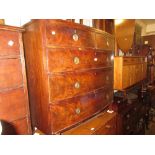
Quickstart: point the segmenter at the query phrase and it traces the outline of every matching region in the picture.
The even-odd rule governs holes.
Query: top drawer
[[[79,47],[83,47],[94,48],[95,46],[95,33],[90,31],[83,30],[72,27],[70,27],[66,25],[62,25],[59,23],[52,23],[52,21],[48,21],[46,27],[46,45],[49,46],[59,46],[64,47],[68,46]]]
[[[10,31],[0,30],[0,56],[11,55],[19,55],[19,34],[18,32],[14,32]]]
[[[102,49],[114,51],[114,46],[115,42],[114,44],[114,38],[111,37],[107,35],[107,36],[103,34],[97,33],[96,32],[96,37],[97,49]]]

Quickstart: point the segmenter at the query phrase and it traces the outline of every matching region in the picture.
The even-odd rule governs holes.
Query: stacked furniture
[[[45,134],[62,134],[68,130],[80,126],[81,123],[88,121],[90,118],[94,120],[99,118],[100,113],[113,101],[113,63],[114,41],[114,37],[104,31],[63,20],[32,20],[32,21],[23,26],[26,30],[23,35],[24,39],[25,52],[28,78],[32,121],[33,129],[36,127]],[[106,111],[102,113],[105,124],[116,116],[112,114],[110,115],[114,117],[107,117]],[[100,123],[103,129],[104,124]],[[100,132],[100,134],[104,134],[106,132]],[[71,134],[73,133],[69,132],[67,133]],[[85,133],[89,135],[89,132]]]
[[[31,134],[30,118],[29,113],[29,105],[28,98],[27,85],[25,69],[25,63],[23,49],[22,36],[21,32],[22,34],[23,29],[15,27],[9,26],[5,26],[1,25],[0,28],[0,118],[3,129],[2,134]]]

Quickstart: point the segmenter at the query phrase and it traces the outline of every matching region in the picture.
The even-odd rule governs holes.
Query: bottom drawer
[[[60,134],[69,135],[108,135],[108,134],[112,135],[116,134],[116,114],[115,112],[111,113],[103,112],[99,114],[85,122],[80,124],[80,125],[74,128],[72,128],[72,129],[62,133]]]
[[[91,117],[97,113],[101,112],[105,107],[111,103],[112,97],[112,89],[101,89],[94,93],[94,92],[88,94],[83,96],[71,98],[66,100],[60,101],[56,104],[54,104],[50,105],[51,122],[52,126],[52,134],[58,133],[59,132],[70,127],[79,123]]]
[[[29,123],[27,118],[22,118],[24,119],[15,120],[17,121],[9,122],[3,121],[1,122],[3,130],[2,133],[2,135],[22,135],[31,134],[31,131],[29,127]]]

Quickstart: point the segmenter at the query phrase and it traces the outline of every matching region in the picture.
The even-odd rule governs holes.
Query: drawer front
[[[92,134],[97,135],[116,135],[116,117],[113,118],[104,125],[103,125],[97,130]]]
[[[55,23],[51,21],[47,21],[46,30],[46,45],[49,46],[57,46],[62,47],[66,46],[83,47],[94,48],[95,46],[95,36],[94,32],[88,31],[86,31],[72,27],[66,26],[67,25],[62,25],[59,23]]]
[[[95,93],[91,93],[86,96],[77,97],[70,99],[61,101],[54,105],[50,105],[51,118],[52,124],[52,132],[54,133],[66,128],[67,128],[80,122],[90,117],[94,114],[100,111],[107,106],[110,102],[108,98],[106,98],[106,95],[112,92],[108,89],[104,90],[103,89]]]
[[[17,89],[9,91],[4,92],[0,92],[0,120],[11,121],[18,119],[22,117],[25,117],[26,115],[26,103],[27,105],[24,91],[22,88],[18,88],[20,89]]]
[[[28,122],[27,118],[22,118],[24,119],[20,119],[12,122],[3,122],[3,130],[2,134],[5,135],[23,135],[30,134],[29,128],[28,126]]]
[[[113,60],[111,60],[112,56],[112,52],[108,52],[102,51],[97,52],[94,50],[82,50],[60,49],[50,49],[48,52],[48,71],[51,72],[58,72],[69,71],[78,70],[82,69],[82,70],[86,69],[95,68],[108,67],[113,66]]]
[[[96,34],[96,38],[97,48],[99,49],[103,49],[107,50],[114,51],[114,38],[112,38],[108,36],[101,34]]]
[[[50,96],[50,102],[58,100],[61,100],[66,98],[70,98],[74,96],[84,94],[91,91],[104,87],[108,85],[112,88],[113,82],[113,73],[112,69],[110,70],[96,70],[88,72],[71,73],[67,73],[58,75],[54,75],[49,77]]]
[[[19,49],[19,34],[18,32],[14,32],[10,31],[0,30],[0,56],[11,55],[19,55],[20,50]]]
[[[106,134],[116,134],[116,114],[114,113],[108,114],[110,113],[104,112],[102,113],[101,113],[92,118],[69,130],[62,133],[62,134],[67,135],[84,135],[101,134],[99,135]]]
[[[21,64],[20,59],[0,59],[0,89],[2,89],[14,87],[21,85],[23,80],[22,79],[22,68]]]

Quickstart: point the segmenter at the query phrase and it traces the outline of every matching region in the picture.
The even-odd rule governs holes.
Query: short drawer
[[[101,111],[102,110],[110,103],[109,99],[107,98],[106,97],[107,94],[111,93],[111,90],[106,89],[102,89],[94,93],[90,93],[84,96],[76,97],[69,99],[57,102],[57,104],[52,104],[50,105],[50,109],[52,125],[52,133],[55,133],[72,126],[90,117],[94,114]]]
[[[50,102],[57,101],[55,100],[60,100],[83,94],[98,89],[102,87],[109,86],[112,88],[113,82],[113,73],[112,69],[108,70],[95,70],[87,72],[83,72],[67,73],[57,75],[53,75],[49,77],[49,84],[50,98]]]
[[[20,54],[19,39],[19,33],[17,32],[10,31],[0,30],[0,56],[13,55],[18,55]]]
[[[83,47],[94,48],[95,46],[95,33],[90,31],[80,29],[76,28],[66,25],[59,23],[54,22],[56,21],[48,20],[46,24],[46,45],[49,46],[59,46],[63,47],[68,46],[79,47]]]
[[[49,49],[48,52],[48,72],[61,72],[65,71],[82,70],[86,69],[95,68],[109,67],[113,66],[112,53],[112,52],[101,51],[89,50],[67,49]]]
[[[26,116],[26,106],[27,102],[25,96],[25,94],[23,88],[19,88],[19,89],[12,90],[10,91],[0,92],[0,120],[9,121],[9,122]]]
[[[96,35],[96,41],[98,50],[99,49],[103,49],[107,50],[114,51],[114,47],[115,43],[114,42],[114,38],[107,35],[102,34],[98,33]]]
[[[80,124],[73,128],[67,131],[62,133],[62,134],[67,135],[102,135],[111,134],[112,135],[116,134],[116,113],[111,113],[103,112],[99,114],[85,122]]]
[[[23,119],[19,119],[12,122],[3,122],[3,130],[2,134],[5,135],[24,135],[31,134],[30,129],[28,123],[28,119],[26,118],[21,118]]]
[[[22,71],[21,60],[19,59],[0,59],[0,89],[10,88],[20,86],[18,85],[22,85],[23,81],[22,75]]]

